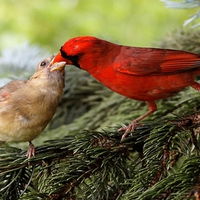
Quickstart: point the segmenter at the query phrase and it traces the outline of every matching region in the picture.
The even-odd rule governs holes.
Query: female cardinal
[[[27,157],[29,158],[35,155],[35,150],[34,146],[31,141],[37,137],[43,130],[52,118],[55,112],[58,105],[59,100],[62,95],[64,86],[64,72],[65,62],[56,63],[51,66],[49,65],[53,58],[51,57],[44,60],[38,64],[36,71],[32,77],[29,80],[25,81],[20,80],[12,81],[0,88],[0,141],[18,142],[22,142],[29,141],[29,148],[27,152]]]
[[[131,122],[129,126],[120,128],[119,131],[125,131],[122,137],[122,139],[126,137],[127,133],[134,130],[138,122],[154,112],[157,108],[155,101],[157,100],[166,98],[182,90],[186,87],[190,86],[199,91],[200,91],[200,84],[194,81],[194,77],[200,73],[200,55],[182,51],[156,48],[146,48],[134,47],[119,45],[103,40],[90,36],[83,36],[70,39],[61,47],[60,52],[56,55],[51,64],[63,61],[70,65],[74,65],[79,68],[87,71],[100,82],[112,90],[122,95],[135,100],[145,101],[149,108],[149,111]]]

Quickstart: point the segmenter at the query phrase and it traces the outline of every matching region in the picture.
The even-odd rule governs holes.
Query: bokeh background
[[[190,10],[179,10],[169,9],[165,7],[164,3],[159,0],[153,0],[149,1],[143,0],[138,1],[134,0],[81,0],[37,0],[31,1],[23,0],[19,1],[11,0],[1,0],[0,5],[0,50],[18,45],[24,42],[29,42],[32,44],[37,44],[45,48],[51,52],[57,52],[62,44],[71,37],[82,35],[91,35],[126,45],[145,46],[153,46],[154,41],[158,40],[172,30],[180,27],[184,22],[194,11]]]
[[[33,73],[38,62],[47,57],[58,52],[62,44],[70,38],[82,35],[91,35],[124,45],[156,47],[159,41],[165,38],[175,30],[186,29],[190,27],[183,28],[183,22],[197,11],[193,10],[172,9],[166,8],[164,3],[159,0],[153,0],[149,1],[143,0],[74,0],[37,0],[31,1],[23,0],[19,1],[13,0],[0,0],[0,87],[13,79],[28,79]],[[47,140],[59,138],[72,133],[76,135],[82,130],[101,130],[106,127],[119,127],[121,123],[127,123],[146,111],[147,107],[143,103],[130,100],[112,92],[100,84],[85,72],[74,67],[66,67],[66,74],[64,94],[53,120],[51,122],[45,131],[49,131],[48,134],[41,134],[34,142],[37,146]],[[173,48],[179,48],[183,49],[175,39]],[[27,148],[27,143],[17,144]],[[135,109],[135,112],[129,112],[130,107]],[[168,42],[164,42],[165,44],[163,48],[166,48]],[[174,38],[173,34],[169,38]]]
[[[0,199],[16,199],[19,195],[21,200],[42,199],[60,199],[65,195],[66,199],[143,199],[170,199],[174,200],[185,199],[199,199],[200,193],[200,157],[199,117],[200,103],[199,93],[192,88],[188,88],[171,97],[157,102],[158,110],[141,122],[142,126],[138,126],[133,134],[129,135],[123,142],[119,142],[122,134],[117,131],[122,125],[126,125],[146,112],[148,108],[144,102],[136,101],[121,96],[109,90],[84,71],[72,66],[67,66],[66,71],[64,95],[61,100],[54,118],[40,136],[33,141],[36,147],[36,156],[30,162],[25,158],[28,142],[18,143],[6,143],[0,150]],[[195,9],[170,9],[165,6],[164,1],[174,5],[171,0],[31,0],[0,0],[0,86],[13,79],[28,79],[33,73],[38,62],[50,55],[57,53],[65,41],[73,37],[83,35],[91,35],[124,45],[142,46],[179,49],[194,52],[200,54],[200,32],[198,28],[192,30],[191,25],[183,27],[184,22],[193,15],[199,11]],[[197,6],[200,0],[185,0],[184,6]],[[184,0],[174,0],[173,2],[183,2]]]

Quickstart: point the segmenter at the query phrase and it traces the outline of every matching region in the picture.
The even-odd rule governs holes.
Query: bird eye
[[[46,64],[46,62],[44,61],[42,62],[41,62],[40,66],[45,66]]]

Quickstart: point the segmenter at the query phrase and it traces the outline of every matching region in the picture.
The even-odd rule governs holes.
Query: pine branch
[[[179,30],[175,30],[170,33],[164,38],[161,40],[156,42],[155,45],[156,46],[162,48],[167,48],[179,50],[183,50],[199,54],[200,52],[200,43],[199,39],[200,35],[200,30],[196,29],[195,30],[193,29],[188,30],[178,29]]]
[[[26,160],[25,151],[5,146],[0,149],[0,199],[7,199],[87,199],[191,199],[196,198],[200,194],[199,167],[199,118],[200,102],[199,93],[192,89],[187,89],[172,97],[158,102],[158,110],[145,121],[131,134],[122,142],[120,141],[122,133],[117,132],[120,123],[128,123],[148,109],[144,103],[127,99],[110,91],[95,81],[86,74],[73,68],[67,68],[68,75],[66,83],[67,87],[56,116],[46,133],[36,141],[46,141],[45,136],[53,140],[45,142],[42,146],[36,148],[36,157]],[[159,44],[164,47],[180,49],[199,52],[199,31],[191,32],[177,31]],[[70,121],[59,128],[55,128],[64,122],[66,118]],[[81,79],[77,80],[78,74]]]
[[[130,143],[127,145],[120,143],[121,134],[116,140],[116,135],[104,132],[88,132],[74,137],[68,137],[61,139],[63,140],[50,141],[45,145],[36,149],[37,155],[36,157],[29,160],[25,159],[25,152],[15,148],[2,148],[0,154],[0,159],[6,161],[1,163],[0,170],[0,185],[5,185],[1,190],[1,197],[6,196],[10,190],[9,189],[8,185],[13,187],[17,185],[16,189],[12,191],[12,194],[18,196],[22,194],[21,198],[27,199],[36,197],[45,196],[46,199],[58,199],[67,198],[74,195],[82,195],[77,188],[80,187],[85,188],[86,185],[92,185],[98,192],[89,194],[98,198],[98,195],[102,196],[107,195],[113,196],[110,192],[112,189],[115,195],[120,195],[122,188],[118,186],[118,181],[120,182],[128,177],[128,172],[125,166],[130,150],[135,148]],[[20,175],[17,173],[19,169],[25,173]],[[16,181],[19,177],[22,183],[20,185]],[[109,194],[105,194],[105,190],[109,191]],[[16,178],[14,178],[10,175],[15,174]],[[21,177],[23,175],[28,178]],[[87,191],[86,194],[92,191]],[[29,182],[29,186],[27,187],[28,182]],[[25,175],[29,173],[29,176]],[[39,174],[39,180],[37,172]],[[11,196],[10,199],[14,199]],[[21,185],[23,189],[20,188]]]
[[[14,199],[6,196],[12,191],[12,196],[20,196],[21,199],[32,199],[40,197],[47,199],[75,199],[79,198],[84,199],[116,199],[120,197],[125,197],[129,199],[145,199],[149,196],[158,198],[164,194],[173,197],[173,192],[177,189],[169,191],[171,185],[162,183],[171,179],[169,174],[183,174],[183,169],[188,168],[191,163],[187,160],[192,156],[196,159],[195,154],[199,152],[199,148],[193,148],[194,142],[193,138],[198,136],[198,131],[193,133],[191,130],[196,130],[199,126],[199,114],[194,114],[179,120],[177,119],[168,123],[160,122],[160,124],[147,124],[137,129],[134,133],[134,135],[129,137],[122,142],[120,141],[121,135],[120,133],[106,131],[102,132],[91,131],[83,132],[74,136],[69,136],[59,140],[49,141],[44,145],[36,149],[37,155],[29,160],[25,158],[25,152],[15,148],[6,147],[1,149],[0,156],[0,160],[4,160],[0,166],[0,185],[2,186],[1,193],[1,198]],[[183,197],[191,191],[198,183],[198,179],[194,179],[192,185],[188,189],[187,185],[183,185],[182,192],[179,196]],[[199,176],[199,170],[195,169],[199,166],[194,166],[193,170],[197,170],[194,178]],[[178,162],[184,157],[184,161],[182,165]],[[128,180],[135,180],[131,183],[126,181]],[[194,177],[188,175],[186,178]],[[198,142],[195,146],[199,146]],[[170,167],[170,173],[168,173]],[[11,190],[10,188],[16,188]]]

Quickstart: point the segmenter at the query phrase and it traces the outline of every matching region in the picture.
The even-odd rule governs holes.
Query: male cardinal
[[[22,142],[29,141],[29,147],[27,153],[28,158],[35,155],[35,150],[34,146],[31,141],[37,137],[43,130],[52,118],[55,112],[58,105],[59,100],[62,95],[64,86],[64,72],[65,62],[56,63],[51,66],[49,65],[53,58],[51,57],[44,60],[38,64],[36,71],[32,77],[28,81],[22,80],[18,80],[12,81],[0,88],[0,141],[7,142]]]
[[[63,61],[69,65],[73,65],[88,72],[100,82],[112,90],[122,95],[135,100],[145,101],[149,108],[149,111],[131,122],[129,126],[120,128],[119,131],[125,131],[122,137],[123,140],[128,133],[134,130],[137,123],[155,111],[157,108],[155,101],[157,100],[166,98],[182,90],[186,87],[190,86],[199,91],[200,91],[200,84],[194,81],[194,77],[200,73],[200,57],[199,55],[183,51],[166,49],[152,48],[145,48],[126,46],[116,44],[90,36],[82,36],[80,37],[76,37],[69,40],[61,47],[60,52],[56,55],[51,64]]]

